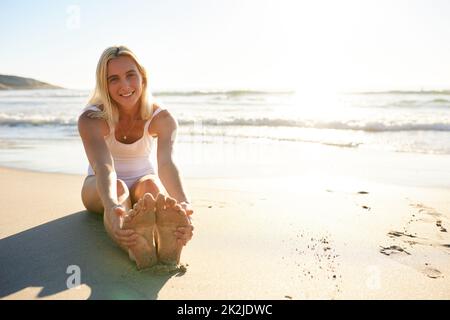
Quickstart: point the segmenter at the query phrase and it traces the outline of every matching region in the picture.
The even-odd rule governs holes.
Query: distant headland
[[[16,90],[39,89],[62,89],[62,87],[57,86],[47,83],[30,78],[26,78],[17,76],[9,75],[4,75],[0,74],[0,90]]]

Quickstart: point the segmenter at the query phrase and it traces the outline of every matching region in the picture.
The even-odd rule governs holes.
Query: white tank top
[[[153,117],[163,110],[161,108],[157,108],[153,113],[151,118],[145,122],[143,134],[141,138],[133,143],[129,144],[125,144],[118,141],[115,137],[115,128],[111,121],[108,124],[110,131],[108,135],[104,137],[106,143],[114,161],[114,167],[118,178],[127,181],[136,180],[145,175],[150,174],[155,174],[154,168],[150,160],[150,153],[152,149],[154,139],[148,132],[148,128]],[[82,113],[89,110],[94,111],[101,111],[97,106],[89,106],[83,109]],[[88,171],[88,175],[96,175],[89,163]]]

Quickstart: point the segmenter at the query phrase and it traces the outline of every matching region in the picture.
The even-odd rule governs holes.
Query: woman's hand
[[[187,243],[187,242],[191,240],[193,236],[194,224],[193,226],[191,215],[193,214],[193,210],[190,204],[186,202],[181,202],[180,205],[185,213],[188,219],[190,224],[186,226],[182,227],[178,227],[176,231],[175,230],[175,235],[177,238],[177,242],[183,245],[184,247]]]
[[[183,245],[184,247],[187,243],[187,242],[191,240],[193,236],[194,225],[191,222],[191,224],[184,227],[178,227],[175,232],[175,236],[177,237],[177,241],[178,243]]]
[[[122,227],[123,220],[126,213],[124,207],[120,205],[117,205],[110,208],[105,209],[104,218],[104,222],[106,229],[111,237],[120,245],[127,248],[131,247],[137,244],[138,235],[134,230],[130,229],[123,230]]]
[[[180,203],[180,206],[185,210],[186,214],[188,217],[192,215],[194,212],[190,203],[185,201],[184,201]]]

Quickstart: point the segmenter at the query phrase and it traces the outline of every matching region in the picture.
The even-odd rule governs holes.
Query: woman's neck
[[[139,109],[137,106],[127,110],[124,108],[120,110],[119,111],[119,120],[122,120],[128,122],[128,121],[132,121],[139,118],[140,116]]]

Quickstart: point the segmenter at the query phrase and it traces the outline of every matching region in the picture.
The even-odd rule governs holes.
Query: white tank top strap
[[[153,113],[150,119],[147,120],[144,127],[144,133],[148,133],[148,129],[151,122],[156,115],[162,111],[164,110],[162,109],[158,107],[157,107],[155,111]]]
[[[157,107],[155,111],[154,109],[154,111],[151,118],[150,117],[150,121],[159,113],[162,111],[163,111],[163,109],[159,107]]]
[[[144,126],[144,134],[147,134],[148,136],[148,130],[151,120],[150,118],[149,120],[147,120]]]

